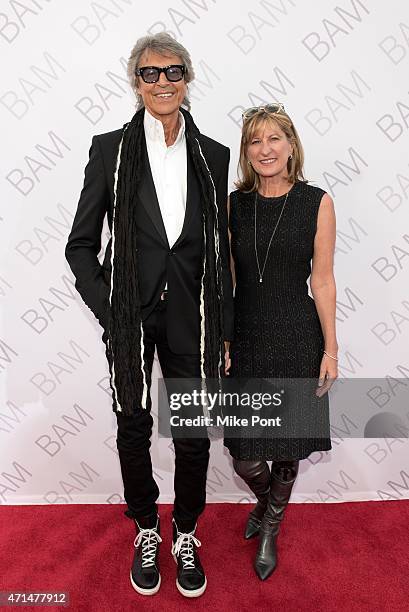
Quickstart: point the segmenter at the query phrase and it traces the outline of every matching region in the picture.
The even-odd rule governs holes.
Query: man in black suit
[[[229,149],[200,133],[188,111],[187,83],[195,77],[188,51],[166,33],[138,39],[128,62],[128,74],[137,98],[137,111],[131,121],[121,129],[94,137],[78,207],[66,248],[66,257],[76,278],[76,288],[103,328],[110,371],[110,383],[118,427],[117,441],[128,516],[136,522],[137,534],[130,582],[137,592],[148,595],[158,592],[161,580],[158,562],[160,532],[156,501],[160,493],[152,474],[150,440],[153,424],[149,391],[155,346],[164,378],[190,378],[219,376],[223,360],[228,360],[228,346],[233,330],[232,283],[230,274],[226,208]],[[205,491],[210,442],[207,435],[200,438],[174,438],[175,458],[175,499],[173,515],[173,552],[177,565],[177,587],[184,596],[200,596],[206,588],[206,577],[197,552],[200,543],[195,536],[197,520],[205,505]],[[101,230],[106,213],[111,234],[102,266],[97,257],[101,247]]]

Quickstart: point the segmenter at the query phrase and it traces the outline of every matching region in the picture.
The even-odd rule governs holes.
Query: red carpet
[[[244,611],[322,612],[341,611],[402,612],[409,607],[409,500],[328,504],[291,504],[287,510],[278,543],[279,564],[274,574],[264,584],[253,574],[252,561],[257,545],[256,539],[247,543],[241,536],[249,506],[233,504],[209,504],[201,518],[197,535],[202,542],[201,559],[208,576],[208,589],[202,597],[189,601],[177,592],[175,584],[175,564],[170,554],[171,539],[170,506],[161,506],[162,532],[161,563],[162,585],[158,595],[143,597],[134,592],[129,582],[129,570],[133,552],[134,526],[123,514],[124,506],[110,505],[6,506],[0,507],[0,590],[69,591],[71,606],[60,610],[115,612],[165,610]],[[22,610],[53,610],[57,607],[27,606]]]

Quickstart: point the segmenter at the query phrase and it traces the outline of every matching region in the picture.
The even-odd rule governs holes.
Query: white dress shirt
[[[171,146],[167,146],[162,123],[150,114],[145,107],[144,120],[144,126],[148,155],[153,179],[165,229],[170,247],[174,245],[182,230],[185,215],[187,191],[187,157],[185,131],[185,121],[183,115],[179,111],[180,125],[179,133],[175,141]]]

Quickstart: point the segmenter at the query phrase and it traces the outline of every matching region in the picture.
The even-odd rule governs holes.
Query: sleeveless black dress
[[[231,360],[230,378],[271,378],[278,377],[318,379],[324,344],[322,331],[314,300],[308,294],[307,280],[310,275],[319,206],[325,191],[298,180],[289,191],[285,208],[271,245],[263,276],[263,283],[259,282],[254,243],[254,209],[255,193],[234,192],[230,194],[230,212],[231,248],[235,264],[236,284],[234,303],[235,307],[235,334],[230,348]],[[313,396],[307,410],[297,405],[298,427],[302,429],[302,437],[230,438],[226,429],[224,443],[234,458],[248,460],[282,460],[307,458],[314,451],[331,450],[328,392],[321,398]],[[257,240],[260,269],[263,265],[269,241],[283,205],[285,196],[265,197],[258,195],[257,208]]]

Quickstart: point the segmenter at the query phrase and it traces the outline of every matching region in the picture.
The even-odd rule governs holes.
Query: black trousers
[[[149,409],[139,409],[134,416],[126,416],[116,413],[118,426],[117,435],[117,444],[124,487],[124,495],[128,508],[125,514],[131,518],[138,518],[156,513],[159,490],[153,475],[150,451],[153,420]],[[175,495],[173,515],[178,525],[186,529],[193,529],[198,517],[205,507],[206,495],[206,482],[209,459],[210,442],[207,436],[203,438],[173,438],[175,457],[174,487]],[[150,381],[156,345],[163,378],[200,378],[200,355],[179,355],[171,351],[168,345],[166,334],[166,322],[167,310],[166,301],[161,300],[143,324],[144,331],[145,362],[149,372]]]

